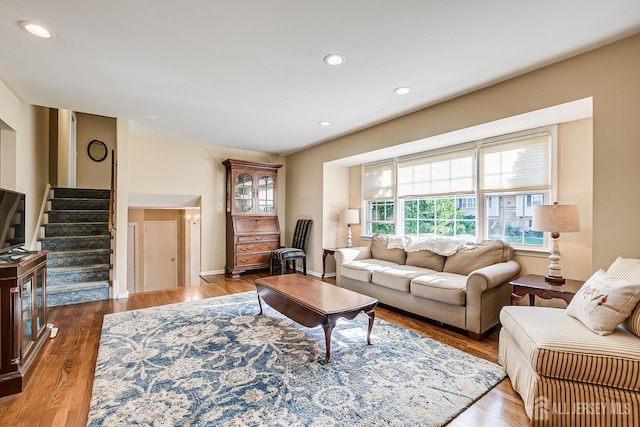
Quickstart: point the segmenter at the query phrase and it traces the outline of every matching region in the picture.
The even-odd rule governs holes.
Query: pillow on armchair
[[[608,276],[636,282],[640,282],[640,259],[618,257],[612,264],[607,271]],[[629,317],[625,320],[624,324],[627,329],[635,335],[640,337],[640,304],[638,304]]]
[[[634,282],[612,277],[602,270],[600,270],[592,275],[574,296],[566,310],[567,314],[576,318],[595,333],[601,335],[607,335],[613,332],[618,325],[628,318],[640,300],[640,282]]]

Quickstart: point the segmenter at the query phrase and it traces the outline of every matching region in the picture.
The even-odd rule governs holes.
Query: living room
[[[559,147],[557,200],[561,203],[580,204],[581,228],[579,233],[563,234],[561,239],[563,274],[570,279],[587,280],[598,269],[606,269],[618,256],[640,258],[635,240],[640,237],[640,229],[634,226],[638,201],[629,195],[631,186],[640,179],[640,170],[635,165],[639,154],[640,126],[636,116],[640,108],[640,56],[640,34],[635,34],[540,68],[532,69],[500,82],[489,83],[472,91],[290,154],[280,154],[204,144],[156,133],[155,137],[137,133],[126,118],[117,117],[118,179],[117,195],[120,206],[128,206],[128,194],[200,195],[201,199],[201,269],[204,276],[224,272],[225,258],[224,159],[231,158],[284,164],[279,173],[279,217],[283,233],[283,244],[290,242],[297,218],[314,219],[307,256],[308,267],[314,277],[321,275],[323,260],[323,247],[344,246],[346,229],[338,220],[340,210],[346,207],[362,209],[360,164],[386,158],[383,151],[486,124],[545,110],[581,100],[591,100],[592,116],[559,124],[559,134],[571,135],[569,144]],[[8,81],[0,83],[0,187],[21,191],[27,195],[27,241],[34,236],[44,191],[49,181],[49,109],[24,102],[12,90]],[[126,236],[118,235],[114,257],[114,277],[120,288],[113,290],[114,297],[126,297]],[[548,262],[546,257],[522,253],[515,256],[525,273],[545,274]],[[353,226],[354,246],[367,243],[359,226]],[[126,208],[119,211],[116,222],[127,223]],[[347,160],[378,152],[378,157],[367,160]]]

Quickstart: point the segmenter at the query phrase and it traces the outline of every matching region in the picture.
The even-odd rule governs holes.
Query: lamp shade
[[[578,205],[559,205],[556,203],[552,205],[534,205],[533,210],[532,230],[537,231],[545,231],[557,233],[564,232],[576,232],[580,230],[579,213]]]
[[[343,209],[340,213],[340,223],[349,224],[359,224],[359,210],[357,209]]]

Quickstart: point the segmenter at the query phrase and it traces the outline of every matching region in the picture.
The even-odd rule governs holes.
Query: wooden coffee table
[[[364,312],[369,318],[367,335],[367,344],[371,345],[370,337],[375,317],[374,309],[378,303],[376,299],[314,279],[298,274],[290,274],[265,277],[255,281],[260,307],[260,316],[263,312],[261,299],[265,301],[269,306],[296,322],[309,328],[322,325],[325,335],[326,349],[325,362],[330,363],[330,348],[331,334],[338,319],[343,318],[351,320],[355,318],[360,312]]]

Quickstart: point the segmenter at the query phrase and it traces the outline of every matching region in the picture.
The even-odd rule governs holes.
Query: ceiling
[[[130,119],[132,133],[285,155],[468,92],[640,32],[640,0],[542,0],[532,1],[494,0],[401,0],[238,0],[234,1],[194,0],[179,2],[164,0],[0,0],[0,80],[24,103]],[[38,39],[18,27],[19,20],[36,21],[56,33],[54,39]],[[341,66],[327,66],[322,58],[333,51],[343,54],[347,61]],[[394,95],[393,88],[409,85],[413,90],[407,95]],[[320,126],[319,121],[331,121],[330,126]]]

